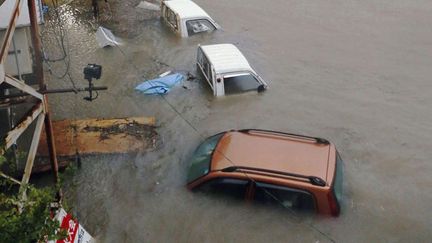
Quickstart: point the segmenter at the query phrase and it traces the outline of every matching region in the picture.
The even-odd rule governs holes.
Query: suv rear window
[[[188,183],[193,181],[209,173],[211,159],[213,152],[220,139],[225,133],[220,133],[208,138],[202,143],[200,145],[195,151],[192,157],[190,166],[188,174]]]
[[[296,189],[280,186],[263,183],[256,183],[255,196],[254,200],[261,203],[272,205],[276,205],[281,206],[285,208],[293,209],[303,211],[315,211],[315,204],[313,196],[308,192]]]

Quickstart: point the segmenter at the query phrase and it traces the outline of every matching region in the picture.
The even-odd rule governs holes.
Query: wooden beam
[[[32,169],[38,146],[43,125],[44,125],[45,114],[41,113],[38,117],[35,130],[33,136],[29,151],[27,158],[26,164],[21,182],[21,187],[26,185],[29,181]]]
[[[8,75],[5,75],[5,82],[24,92],[25,92],[41,100],[43,100],[43,95],[35,90],[35,89],[28,85],[23,81],[16,79]]]
[[[5,81],[5,77],[4,64],[0,64],[0,84],[4,82]]]
[[[0,109],[2,108],[6,108],[24,103],[36,104],[40,101],[32,96],[25,96],[18,98],[1,100],[0,98]]]
[[[15,29],[17,20],[18,20],[19,14],[20,14],[21,0],[15,0],[15,5],[11,13],[11,17],[10,18],[8,27],[6,31],[6,33],[3,39],[3,44],[0,50],[0,64],[6,63],[5,62],[5,60],[8,55],[9,46],[10,46]]]
[[[7,108],[16,105],[32,101],[32,99],[29,99],[21,97],[20,98],[10,99],[0,100],[0,109],[3,108]],[[32,96],[27,96],[30,97]]]
[[[17,126],[12,130],[8,132],[4,142],[5,142],[4,148],[0,148],[0,155],[4,153],[12,144],[14,144],[19,137],[28,127],[43,111],[43,106],[41,101],[40,103],[36,104],[26,117],[22,120],[18,126]]]
[[[4,173],[0,171],[0,176],[10,180],[15,183],[21,185],[21,182],[10,176],[5,174]]]

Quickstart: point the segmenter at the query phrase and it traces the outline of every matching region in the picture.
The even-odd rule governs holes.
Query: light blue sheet
[[[171,88],[180,83],[183,81],[184,77],[183,75],[177,73],[175,74],[167,75],[167,76],[151,80],[146,81],[138,85],[135,89],[136,90],[143,92],[143,93],[148,95],[157,94],[164,94],[168,93],[171,89]]]

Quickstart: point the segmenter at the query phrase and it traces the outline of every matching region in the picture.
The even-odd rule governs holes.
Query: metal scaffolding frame
[[[54,181],[58,183],[58,165],[53,132],[50,115],[48,107],[48,100],[44,91],[46,91],[46,87],[44,83],[42,60],[41,41],[39,35],[36,7],[36,0],[15,0],[15,3],[0,51],[0,85],[5,83],[28,95],[31,99],[27,97],[19,102],[15,102],[8,99],[0,99],[0,103],[8,108],[18,103],[33,103],[32,108],[20,122],[17,126],[7,132],[6,136],[0,142],[0,155],[4,154],[28,128],[35,120],[36,124],[27,158],[23,176],[21,181],[15,179],[0,171],[0,176],[8,179],[20,185],[20,192],[23,198],[25,198],[27,185],[29,181],[41,134],[44,125],[45,129],[49,151],[51,166],[54,176]],[[39,91],[26,84],[23,80],[17,79],[5,73],[5,61],[7,57],[9,48],[12,42],[13,36],[20,12],[21,6],[27,1],[29,11],[31,35],[33,46],[33,50],[35,67],[34,71],[39,87]]]

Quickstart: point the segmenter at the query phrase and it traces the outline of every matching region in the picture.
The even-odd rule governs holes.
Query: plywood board
[[[154,117],[132,117],[130,118],[108,119],[63,120],[53,122],[53,127],[55,139],[57,154],[60,157],[74,156],[77,151],[82,155],[113,153],[121,153],[138,152],[147,149],[155,148],[158,138],[156,130]],[[42,132],[40,143],[38,150],[38,156],[48,156],[48,151],[45,132]]]

